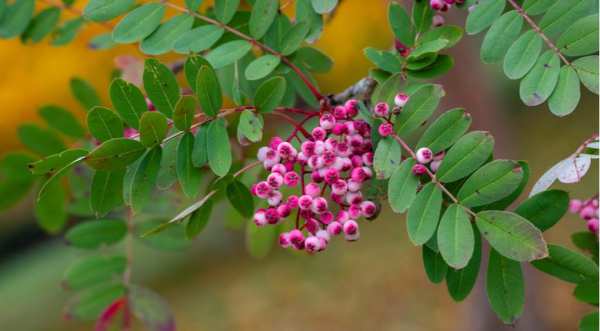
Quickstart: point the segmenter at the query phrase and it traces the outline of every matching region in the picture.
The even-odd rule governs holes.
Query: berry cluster
[[[569,206],[569,211],[574,214],[578,213],[582,219],[587,220],[588,229],[597,236],[599,231],[599,203],[597,195],[596,197],[583,201],[576,199],[571,200]]]

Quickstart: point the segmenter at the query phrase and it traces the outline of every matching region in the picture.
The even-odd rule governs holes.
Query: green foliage
[[[278,56],[268,54],[263,56],[256,59],[247,66],[245,73],[245,77],[249,80],[258,80],[266,77],[279,65],[281,60]]]
[[[441,163],[436,174],[437,179],[443,182],[454,182],[470,174],[481,166],[488,158],[492,151],[494,144],[494,140],[487,132],[479,131],[474,131],[460,138],[448,152]]]
[[[89,112],[86,119],[87,128],[90,133],[98,142],[102,143],[109,140],[117,138],[123,138],[124,130],[123,122],[116,113],[106,107],[94,107]]]
[[[66,244],[76,248],[85,249],[96,249],[104,245],[112,245],[122,240],[127,232],[127,227],[125,223],[121,221],[105,219],[103,220],[96,220],[83,222],[70,229],[65,235],[64,241]]]
[[[45,156],[57,154],[65,150],[66,146],[54,131],[44,128],[34,124],[25,124],[17,127],[17,134],[22,143],[28,148],[40,155]]]
[[[543,191],[531,197],[519,205],[514,211],[517,214],[526,219],[543,232],[555,225],[567,212],[569,204],[569,196],[567,192],[559,190],[550,190],[546,191]]]
[[[183,54],[187,54],[190,52],[201,52],[206,50],[213,46],[223,35],[225,31],[223,28],[215,25],[203,25],[205,26],[200,26],[188,31],[175,41],[173,45],[173,50],[178,53]]]
[[[29,164],[29,168],[34,175],[43,174],[57,170],[62,168],[68,165],[74,161],[87,155],[88,151],[84,149],[73,149],[71,150],[67,150],[61,153],[52,155],[45,158],[39,161]]]
[[[162,156],[162,149],[160,146],[156,146],[148,151],[135,170],[129,191],[130,193],[130,204],[133,213],[139,213],[148,203],[155,182],[157,178]]]
[[[147,112],[148,109],[145,98],[140,89],[136,86],[120,78],[117,78],[111,83],[109,91],[110,98],[118,114],[128,126],[136,130],[140,130],[140,123],[143,113]]]
[[[160,24],[156,30],[140,43],[140,50],[145,53],[151,55],[160,55],[169,52],[173,47],[174,42],[192,28],[194,17],[188,14],[180,14],[170,18],[166,21]]]
[[[439,251],[437,252],[433,250],[427,245],[423,245],[422,252],[422,257],[425,270],[427,276],[431,283],[436,284],[441,284],[444,280],[447,274],[448,270],[448,265],[444,261],[443,257]]]
[[[284,96],[286,89],[286,81],[281,77],[273,77],[260,85],[260,87],[258,88],[254,97],[254,106],[258,109],[260,113],[265,114],[272,112],[282,100]]]
[[[406,134],[418,128],[423,123],[433,114],[445,92],[440,85],[425,85],[412,94],[396,120],[395,129],[397,134]]]
[[[223,177],[228,173],[232,163],[232,158],[229,138],[225,126],[225,120],[219,120],[217,121],[212,121],[209,125],[207,132],[207,152],[208,162],[212,171],[218,176]]]
[[[83,16],[88,20],[94,22],[102,22],[110,20],[115,18],[126,12],[130,7],[134,5],[135,0],[90,0],[86,5],[83,10]]]
[[[416,196],[412,203],[407,215],[407,228],[409,237],[415,245],[422,245],[432,238],[438,226],[442,204],[442,192],[435,183],[427,183]],[[417,178],[409,173],[410,177]]]
[[[251,50],[252,46],[250,42],[243,40],[235,40],[216,47],[210,53],[206,55],[206,59],[210,62],[215,69],[221,68],[233,63],[243,57]]]
[[[459,302],[465,299],[469,294],[473,288],[476,282],[481,262],[482,249],[481,240],[481,235],[477,229],[473,224],[474,242],[474,247],[472,256],[466,266],[460,269],[449,269],[446,276],[446,283],[448,291],[454,301]]]
[[[73,291],[77,291],[107,282],[115,276],[122,274],[126,266],[126,258],[121,256],[113,256],[109,257],[97,255],[93,255],[80,260],[68,268],[63,276],[62,281],[63,286],[68,289]]]
[[[254,202],[253,197],[248,188],[241,182],[237,180],[234,180],[227,184],[226,189],[227,198],[233,207],[245,218],[250,218],[254,213]]]
[[[124,202],[122,193],[123,187],[123,182],[125,174],[125,169],[119,169],[121,170],[109,171],[97,170],[93,177],[90,190],[90,205],[91,209],[96,215],[96,217],[103,217],[116,208],[122,206]]]
[[[134,162],[143,155],[146,149],[139,141],[137,141],[125,138],[116,138],[107,141],[92,151],[84,160],[88,165],[95,169],[108,170],[117,170],[126,166]]]
[[[397,170],[400,165],[402,155],[401,154],[401,148],[398,142],[390,137],[386,137],[379,142],[375,151],[373,165],[373,167],[376,173],[376,178],[381,180],[389,178],[394,175],[401,176],[401,175]]]
[[[70,82],[71,91],[74,96],[84,108],[87,111],[97,106],[102,106],[102,103],[98,94],[96,90],[86,81],[80,78],[73,78]]]
[[[396,38],[405,45],[409,47],[413,46],[415,38],[416,30],[409,16],[406,12],[399,4],[392,2],[389,7],[388,12],[388,18],[393,33]]]
[[[251,36],[256,39],[260,39],[266,32],[273,21],[276,15],[279,8],[279,0],[256,0],[253,5],[249,23],[249,27]]]
[[[186,132],[182,136],[177,149],[176,163],[177,177],[182,188],[186,196],[193,199],[199,191],[201,183],[202,175],[201,169],[195,167],[192,161],[192,153],[194,149],[194,137],[192,133]]]
[[[513,325],[517,322],[523,311],[525,298],[525,285],[520,264],[502,255],[497,251],[491,248],[489,258],[487,276],[487,282],[486,280],[488,298],[491,306],[501,320],[505,323]]]
[[[156,60],[148,57],[145,62],[143,76],[143,85],[148,98],[159,112],[163,113],[167,118],[171,118],[176,104],[179,100],[180,96],[180,91],[175,76],[168,67]]]
[[[463,205],[470,207],[480,206],[489,204],[499,200],[509,195],[517,188],[521,181],[523,172],[521,167],[517,162],[506,160],[495,160],[483,166],[467,179],[458,193],[457,197]]]
[[[210,218],[214,204],[209,198],[202,206],[196,210],[190,215],[185,229],[186,237],[187,239],[191,239],[198,235],[204,229]]]
[[[68,319],[85,321],[94,319],[100,316],[107,306],[125,295],[126,289],[122,283],[106,283],[85,291],[78,294],[68,302],[63,313]]]
[[[417,194],[417,187],[419,183],[418,177],[412,173],[412,169],[415,163],[414,160],[407,160],[401,163],[399,168],[397,164],[392,163],[393,159],[386,159],[386,165],[383,170],[379,173],[389,173],[391,169],[397,167],[390,179],[388,190],[389,203],[393,210],[398,213],[403,213],[410,207]],[[399,149],[398,143],[394,140],[382,140],[379,145],[378,150],[386,146],[386,141],[391,141],[393,146],[398,146],[397,148]],[[395,155],[400,155],[397,151],[394,153],[394,148],[390,148],[389,151]],[[393,168],[390,168],[387,164],[391,164]]]
[[[470,223],[468,215],[463,207],[452,203],[445,212],[440,222],[437,234],[437,241],[440,252],[446,263],[451,267],[455,269],[460,269],[465,267],[471,258],[474,250],[474,239],[473,230]]]
[[[151,2],[138,7],[133,10],[121,19],[113,31],[112,36],[113,40],[118,43],[132,43],[142,40],[152,34],[158,27],[164,15],[166,8],[164,4],[157,2]]]
[[[196,79],[195,90],[198,98],[198,102],[202,111],[208,116],[212,117],[217,116],[219,110],[222,105],[222,95],[221,88],[213,69],[207,65],[202,65],[197,73]]]
[[[599,276],[598,267],[591,259],[579,253],[561,246],[555,245],[548,245],[549,257],[531,262],[534,267],[543,272],[568,282],[575,283],[598,283]]]
[[[144,146],[148,148],[159,145],[162,143],[165,138],[167,131],[168,124],[167,119],[162,113],[154,112],[147,112],[142,115],[140,123],[139,133],[140,141]]]
[[[461,137],[462,137],[471,124],[472,120],[471,116],[462,108],[457,108],[446,112],[439,117],[427,130],[422,136],[417,145],[417,149],[424,147],[428,148],[435,154],[439,153],[452,145]]]

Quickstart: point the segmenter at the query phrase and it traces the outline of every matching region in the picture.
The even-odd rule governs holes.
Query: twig
[[[370,77],[364,77],[354,84],[342,92],[331,96],[328,98],[335,103],[340,104],[349,99],[354,98],[360,101],[368,101],[370,98],[377,83],[375,80]]]

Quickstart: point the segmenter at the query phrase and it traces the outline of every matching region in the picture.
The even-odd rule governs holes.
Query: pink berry
[[[324,177],[321,176],[318,171],[313,171],[311,174],[311,180],[315,183],[319,183],[323,182],[324,178]]]
[[[362,161],[364,165],[368,166],[372,166],[373,164],[374,153],[370,152],[369,152],[362,154]]]
[[[281,233],[278,239],[278,241],[279,245],[285,248],[290,246],[291,245],[290,238],[290,234],[287,232],[283,232],[285,233]]]
[[[433,156],[433,160],[436,161],[441,161],[445,155],[445,151],[442,151],[438,153]]]
[[[330,166],[334,164],[336,160],[337,156],[336,155],[333,151],[326,151],[322,156],[323,162],[325,166]]]
[[[303,234],[300,230],[296,229],[295,229],[289,232],[289,240],[291,244],[295,246],[299,246],[304,243],[305,239]]]
[[[583,204],[580,200],[576,199],[574,199],[570,201],[569,206],[569,212],[572,213],[576,213],[580,212],[581,208],[582,208]]]
[[[345,132],[345,128],[344,124],[340,123],[336,123],[332,129],[332,134],[339,136],[340,136]]]
[[[365,201],[360,204],[361,212],[368,218],[374,216],[376,213],[376,206],[373,202],[369,201]]]
[[[379,102],[375,107],[374,111],[377,116],[384,117],[388,115],[390,109],[386,102]]]
[[[294,149],[292,145],[290,143],[286,142],[283,142],[279,144],[277,148],[277,151],[280,157],[285,158],[286,158],[292,154]]]
[[[302,143],[301,148],[302,153],[307,156],[309,157],[313,155],[314,155],[314,153],[315,143],[311,141],[306,141]]]
[[[259,209],[255,214],[253,218],[254,221],[257,226],[261,227],[267,224],[267,220],[265,215],[265,211],[263,209]]]
[[[298,200],[298,205],[300,209],[304,210],[308,210],[312,208],[312,205],[313,199],[311,196],[307,195],[302,195]]]
[[[344,122],[344,133],[348,135],[351,135],[357,132],[356,131],[354,124],[354,121],[348,121]]]
[[[329,211],[324,211],[326,212],[321,213],[321,221],[325,224],[329,224],[333,221],[334,217],[333,213]]]
[[[416,151],[417,161],[421,164],[426,164],[430,162],[432,160],[433,156],[433,155],[430,149],[424,147],[419,149]]]
[[[336,236],[342,233],[343,231],[343,227],[341,223],[337,222],[331,222],[327,227],[327,232],[332,236]]]
[[[394,131],[393,125],[389,123],[382,123],[379,127],[378,131],[381,136],[385,137],[391,135]]]
[[[267,200],[268,204],[272,206],[276,206],[280,204],[283,198],[282,194],[280,191],[274,190],[268,195]]]
[[[580,212],[580,217],[586,220],[588,220],[592,219],[595,215],[596,212],[594,207],[590,205],[583,207]]]
[[[284,178],[281,174],[277,173],[271,173],[267,178],[267,182],[269,186],[276,189],[280,187],[283,183],[284,182]]]
[[[347,111],[345,107],[343,106],[338,106],[334,108],[333,114],[335,118],[339,119],[343,119],[346,117]]]
[[[312,218],[311,218],[307,220],[305,224],[305,228],[309,233],[314,234],[319,230],[319,223],[316,219]]]
[[[270,140],[269,144],[272,149],[277,149],[278,145],[283,141],[280,137],[274,137]]]
[[[345,194],[338,195],[338,194],[332,192],[330,195],[330,198],[333,203],[338,204],[342,204],[345,198]]]
[[[360,236],[360,232],[358,230],[356,233],[352,234],[347,234],[347,233],[344,235],[346,240],[349,242],[354,242],[358,240]]]
[[[343,224],[350,219],[348,211],[342,210],[340,211],[339,211],[336,217],[336,221],[342,224]]]
[[[323,129],[327,130],[331,130],[334,126],[336,124],[336,120],[334,116],[329,114],[324,114],[326,115],[322,115],[320,119],[320,125]]]
[[[320,192],[320,187],[315,183],[310,183],[306,185],[304,189],[305,194],[313,198],[315,198],[319,196]]]
[[[311,236],[306,239],[304,244],[305,244],[306,249],[311,252],[316,252],[320,250],[321,244],[319,238],[315,236]]]
[[[300,179],[299,175],[296,173],[292,171],[288,172],[283,176],[283,181],[285,185],[289,187],[293,187],[297,185],[299,183]]]
[[[345,234],[351,235],[356,234],[358,231],[358,225],[356,221],[352,220],[347,220],[343,225],[343,230]]]
[[[356,204],[352,204],[348,209],[348,212],[351,219],[357,219],[361,217],[362,213],[362,211],[360,205]]]
[[[321,141],[325,139],[327,133],[326,133],[325,129],[324,129],[320,127],[317,127],[313,129],[312,134],[311,134],[314,139],[318,141],[321,140]]]
[[[594,233],[598,233],[599,229],[599,221],[597,218],[593,218],[589,220],[587,224],[590,231]]]
[[[426,173],[426,168],[425,166],[421,164],[418,164],[414,166],[412,170],[413,172],[416,176],[420,176]]]
[[[257,153],[257,159],[262,162],[264,162],[265,161],[267,157],[267,152],[271,149],[268,147],[264,146],[260,148],[259,149]]]
[[[355,100],[349,100],[345,103],[345,107],[348,115],[350,115],[350,117],[353,117],[357,115],[359,110],[359,105],[357,101]]]
[[[316,197],[318,198],[313,199],[312,206],[311,210],[316,214],[320,214],[326,211],[327,211],[328,206],[327,201],[325,198],[321,197]]]
[[[256,196],[258,196],[260,198],[267,198],[271,192],[271,186],[265,181],[261,182],[256,185]]]
[[[287,169],[285,165],[280,163],[273,165],[271,169],[271,172],[280,174],[281,175],[285,175],[287,171]]]
[[[434,15],[433,18],[433,26],[435,27],[439,27],[443,25],[444,23],[444,18],[440,15]]]
[[[326,183],[330,184],[337,183],[340,177],[339,171],[335,169],[328,169],[325,173],[324,178]]]
[[[330,238],[330,234],[325,230],[318,230],[316,234],[317,237],[323,239],[327,242],[329,242],[331,237]]]
[[[269,224],[277,224],[279,220],[279,214],[276,209],[272,208],[268,208],[265,212],[265,215],[266,219]]]
[[[409,98],[409,96],[405,93],[401,93],[397,94],[394,100],[394,102],[396,106],[401,108],[404,107]],[[442,1],[440,0],[431,0],[431,3],[435,2],[438,3]]]
[[[293,195],[292,195],[288,197],[286,201],[289,207],[292,208],[298,208],[299,204],[299,199],[297,196]]]
[[[277,207],[277,211],[279,215],[279,217],[283,219],[288,217],[291,213],[291,207],[286,204],[282,204]]]
[[[348,192],[346,195],[346,202],[351,205],[354,204],[359,204],[362,200],[362,194],[359,190],[358,192]]]

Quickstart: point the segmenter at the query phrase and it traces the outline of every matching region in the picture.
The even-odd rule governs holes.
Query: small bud
[[[417,161],[421,164],[426,164],[430,162],[432,160],[433,156],[433,155],[430,149],[423,147],[416,151]]]
[[[421,164],[418,164],[414,166],[412,170],[413,172],[416,176],[420,176],[426,173],[426,168],[425,166]]]

